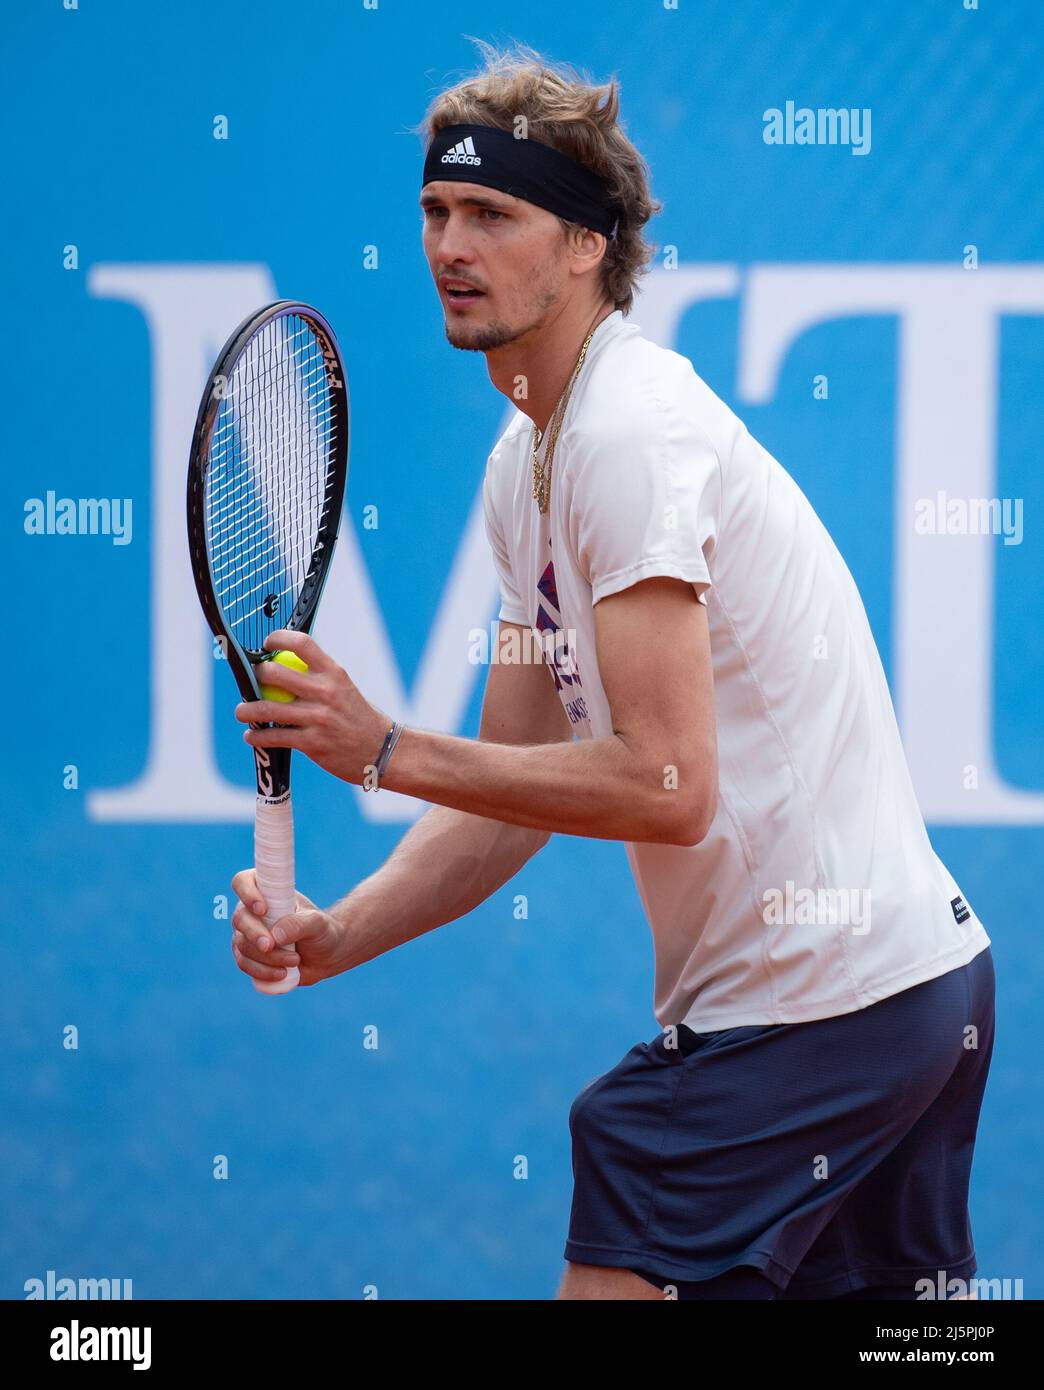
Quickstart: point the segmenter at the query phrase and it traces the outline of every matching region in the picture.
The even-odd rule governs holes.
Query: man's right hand
[[[260,981],[280,981],[290,966],[299,965],[302,985],[311,985],[340,972],[339,956],[343,949],[343,930],[330,914],[320,909],[300,892],[296,893],[297,911],[293,916],[284,917],[270,929],[264,923],[267,906],[257,886],[255,869],[239,871],[232,880],[232,887],[240,901],[232,915],[234,929],[231,940],[232,952],[241,971]]]

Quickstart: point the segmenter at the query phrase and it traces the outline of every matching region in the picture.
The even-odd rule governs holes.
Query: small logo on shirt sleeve
[[[950,903],[952,909],[956,920],[958,924],[962,923],[970,917],[970,911],[961,896],[956,896]]]

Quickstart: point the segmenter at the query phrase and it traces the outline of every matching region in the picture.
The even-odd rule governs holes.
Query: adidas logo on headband
[[[476,166],[481,165],[482,160],[476,153],[472,137],[468,136],[454,146],[445,154],[441,158],[441,164],[462,164]]]

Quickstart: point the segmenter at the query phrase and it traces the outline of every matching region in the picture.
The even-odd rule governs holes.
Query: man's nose
[[[448,266],[457,263],[469,263],[473,258],[473,251],[464,219],[451,213],[444,222],[437,244],[436,257],[439,265]]]

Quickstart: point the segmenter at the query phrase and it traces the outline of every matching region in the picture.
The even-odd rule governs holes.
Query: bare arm
[[[401,840],[384,865],[330,909],[331,915],[346,926],[347,957],[343,968],[350,968],[470,912],[511,878],[548,840],[551,833],[512,824],[437,804],[424,813]],[[493,663],[489,668],[478,742],[530,746],[570,740],[570,726],[546,665]],[[506,635],[515,625],[502,621],[498,641]]]
[[[526,826],[598,838],[683,845],[696,844],[706,833],[717,807],[717,767],[712,670],[707,612],[687,582],[656,576],[600,601],[594,608],[598,665],[614,724],[611,736],[544,747],[481,746],[468,739],[406,728],[383,781],[390,788]]]
[[[381,785],[438,803],[405,838],[386,865],[328,913],[298,914],[274,930],[275,940],[298,943],[305,984],[353,966],[467,912],[507,880],[554,831],[609,839],[693,846],[706,835],[716,812],[718,774],[712,666],[707,614],[689,582],[657,575],[600,600],[594,607],[598,665],[612,718],[612,734],[578,743],[567,739],[566,719],[544,664],[494,663],[487,688],[490,709],[478,741],[407,728],[383,776]],[[243,738],[254,747],[295,747],[335,775],[355,784],[364,780],[390,721],[366,701],[348,675],[306,634],[282,631],[267,639],[304,656],[307,674],[276,665],[265,679],[293,693],[295,703],[254,702],[238,705],[235,717],[248,724],[280,720],[278,727],[248,729]],[[243,937],[265,932],[263,925],[239,908],[233,920]],[[233,882],[245,906],[250,891]],[[274,962],[274,955],[256,954],[256,963]]]
[[[716,733],[708,615],[689,582],[656,575],[600,600],[594,608],[598,666],[612,719],[612,734],[579,742],[556,740],[543,745],[467,739],[410,727],[402,735],[381,779],[382,785],[460,811],[530,829],[636,842],[694,845],[705,836],[715,813],[717,794]],[[334,775],[353,783],[365,782],[390,720],[369,704],[348,675],[308,635],[281,630],[266,640],[292,649],[308,663],[307,675],[276,665],[267,679],[297,697],[291,705],[262,701],[237,705],[236,718],[252,726],[243,736],[252,747],[296,747]]]

